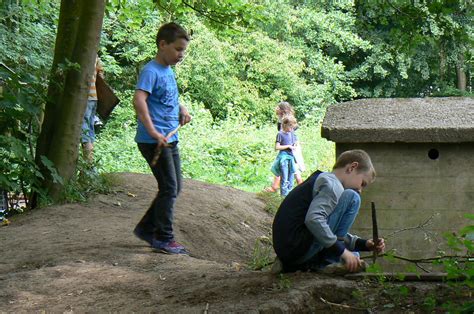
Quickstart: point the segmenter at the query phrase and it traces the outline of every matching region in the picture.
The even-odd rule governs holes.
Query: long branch
[[[435,214],[432,214],[428,219],[421,223],[416,226],[412,227],[402,228],[404,229],[397,230],[385,236],[387,238],[389,238],[395,235],[396,234],[406,231],[418,229],[422,229],[423,230],[425,226],[427,226],[433,218],[434,218]]]
[[[458,255],[448,255],[440,256],[425,258],[410,258],[402,256],[397,255],[393,255],[389,253],[385,253],[381,255],[378,256],[382,257],[387,256],[387,257],[391,257],[405,261],[413,263],[431,263],[434,261],[441,261],[451,259],[456,259],[461,262],[467,262],[474,258],[473,256],[466,255],[462,256]],[[369,255],[371,256],[365,256],[361,258],[363,259],[370,258],[373,256]]]

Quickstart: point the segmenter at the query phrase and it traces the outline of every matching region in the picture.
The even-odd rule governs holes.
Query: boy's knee
[[[360,194],[356,191],[351,189],[346,189],[342,194],[340,199],[344,199],[343,198],[351,202],[352,204],[352,202],[358,207],[360,206],[361,200]]]

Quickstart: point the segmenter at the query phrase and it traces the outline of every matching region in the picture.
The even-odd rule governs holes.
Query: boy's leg
[[[281,176],[280,180],[280,192],[282,196],[286,196],[288,194],[289,190],[288,191],[289,177],[289,164],[288,160],[282,160],[280,163]]]
[[[339,238],[345,237],[350,230],[357,216],[360,206],[361,201],[359,193],[351,189],[348,189],[343,192],[335,209],[328,218],[328,225],[335,235]],[[331,257],[327,257],[324,249],[317,255],[319,255],[316,259],[320,266],[323,267],[329,264],[340,262],[340,259],[335,259]],[[358,254],[357,252],[353,252],[353,254]]]
[[[88,100],[82,124],[82,129],[81,140],[84,159],[91,164],[93,161],[93,144],[95,141],[94,118],[95,116],[97,105],[97,101],[93,100]]]
[[[172,143],[172,147],[163,148],[158,161],[151,169],[157,181],[159,190],[156,196],[147,212],[143,217],[137,227],[139,227],[147,233],[154,232],[155,238],[160,241],[170,241],[174,239],[172,226],[174,205],[178,194],[181,188],[181,170],[179,152],[176,143]],[[147,144],[139,143],[138,145],[141,152],[150,165],[153,159],[156,144]]]
[[[299,171],[295,172],[295,176],[297,183],[298,186],[299,184],[303,183],[303,179],[302,178],[301,173],[302,172]]]
[[[331,230],[338,238],[343,237],[348,233],[354,222],[359,210],[361,201],[360,196],[355,190],[347,189],[342,194],[334,210],[328,218],[328,224]],[[307,253],[297,261],[297,264],[314,263],[312,264],[324,263],[324,254],[318,254],[324,249],[318,242],[314,241]],[[332,262],[339,262],[337,261],[329,261]],[[325,262],[327,265],[329,262]]]
[[[358,213],[360,206],[361,201],[359,193],[351,189],[346,189],[342,194],[335,209],[328,218],[328,224],[330,228],[337,237],[344,237],[348,233],[352,226]]]
[[[280,183],[280,176],[275,176],[271,187],[273,188],[273,190],[277,191],[279,189]]]

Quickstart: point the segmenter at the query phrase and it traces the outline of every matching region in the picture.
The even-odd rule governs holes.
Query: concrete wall
[[[376,181],[363,191],[361,209],[352,232],[368,238],[372,238],[371,202],[375,203],[378,215],[379,235],[387,240],[388,249],[396,248],[399,255],[411,257],[434,257],[438,250],[445,250],[447,246],[442,234],[447,231],[451,232],[458,231],[469,222],[462,216],[466,213],[474,213],[474,143],[450,144],[377,143],[371,144],[339,143],[335,145],[337,157],[343,151],[357,148],[366,150],[371,157],[377,173]],[[435,159],[437,151],[439,156]]]

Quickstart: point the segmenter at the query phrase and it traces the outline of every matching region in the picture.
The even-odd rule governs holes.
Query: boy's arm
[[[181,126],[183,126],[191,121],[192,118],[189,113],[187,109],[182,105],[180,105],[179,121]]]
[[[291,149],[292,147],[292,145],[282,145],[278,142],[276,142],[275,149],[278,150],[282,150]]]
[[[385,244],[384,239],[380,238],[376,246],[373,239],[363,239],[357,236],[348,233],[345,237],[337,239],[344,242],[346,247],[351,251],[376,251],[379,253],[383,252],[385,248]]]
[[[329,214],[333,211],[337,204],[339,198],[343,191],[343,188],[334,184],[327,177],[319,177],[316,181],[313,188],[313,199],[307,212],[305,219],[305,225],[321,245],[326,248],[330,247],[337,242],[337,238],[331,230],[327,222]]]
[[[165,137],[155,129],[149,114],[147,103],[147,99],[149,94],[143,90],[137,89],[134,96],[133,102],[134,106],[138,119],[142,122],[146,129],[149,135],[157,140],[159,146],[163,146],[167,141]]]
[[[275,150],[282,150],[291,149],[292,147],[292,145],[281,145],[282,138],[279,131],[276,137]]]

